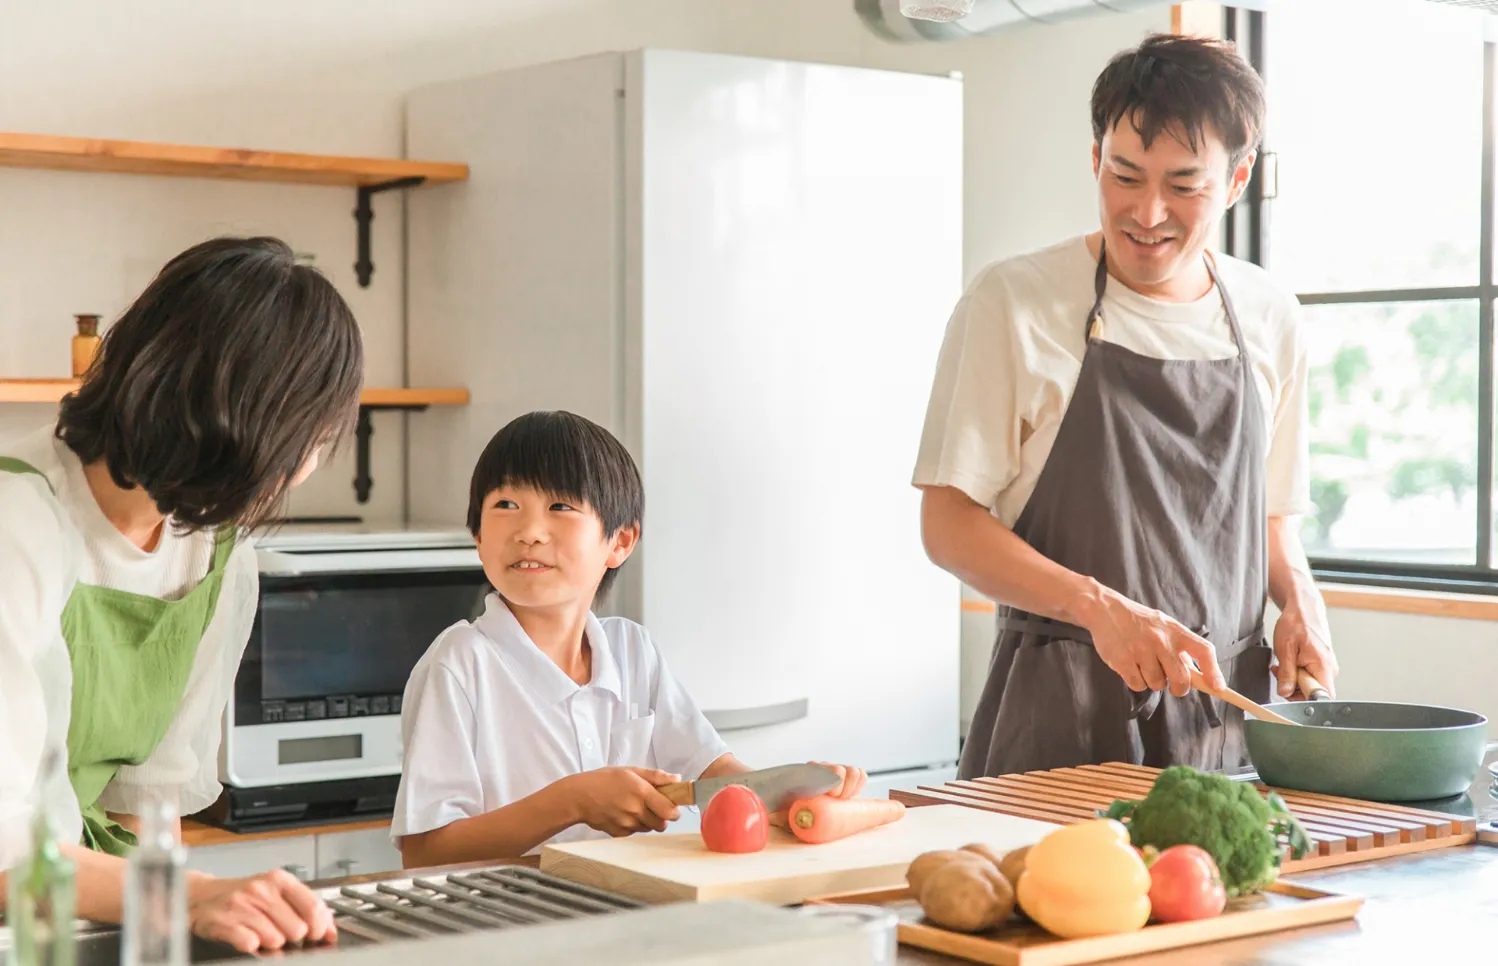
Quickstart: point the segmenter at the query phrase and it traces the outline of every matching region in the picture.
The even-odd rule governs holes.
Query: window
[[[1303,520],[1302,536],[1319,576],[1424,586],[1481,584],[1498,594],[1493,546],[1493,307],[1493,125],[1496,16],[1470,7],[1430,0],[1296,0],[1264,14],[1228,11],[1228,30],[1263,71],[1269,102],[1264,153],[1253,188],[1228,230],[1237,254],[1263,263],[1300,297],[1309,358],[1313,512]]]

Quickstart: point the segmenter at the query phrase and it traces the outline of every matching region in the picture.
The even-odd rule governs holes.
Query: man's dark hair
[[[105,334],[79,389],[63,398],[55,434],[86,464],[103,459],[117,486],[143,489],[181,533],[232,526],[250,530],[275,513],[297,472],[320,446],[340,442],[355,421],[363,378],[363,343],[352,312],[332,284],[315,269],[297,264],[292,250],[278,238],[223,238],[202,242],[173,258]]]
[[[1266,108],[1263,81],[1231,43],[1205,38],[1156,33],[1145,40],[1139,47],[1116,55],[1097,78],[1092,91],[1091,111],[1094,140],[1100,145],[1105,134],[1125,118],[1135,128],[1147,150],[1158,136],[1177,124],[1184,131],[1189,149],[1198,152],[1209,127],[1221,138],[1228,153],[1230,171],[1260,144]]]
[[[495,434],[478,459],[471,479],[467,523],[472,535],[479,535],[485,497],[503,486],[527,487],[591,510],[600,520],[605,536],[611,538],[623,528],[642,523],[644,498],[642,481],[635,461],[621,442],[606,429],[585,418],[566,411],[536,411],[514,419]],[[601,597],[617,577],[617,567],[606,571],[594,596]]]

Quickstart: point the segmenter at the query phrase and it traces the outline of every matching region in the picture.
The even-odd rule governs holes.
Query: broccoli
[[[1267,803],[1253,784],[1183,766],[1164,769],[1143,801],[1116,801],[1100,816],[1127,822],[1132,843],[1137,847],[1151,846],[1160,850],[1181,844],[1194,844],[1212,854],[1230,897],[1258,892],[1276,879],[1283,851],[1279,838],[1283,834],[1294,858],[1301,858],[1311,845],[1306,831],[1277,794],[1270,793]]]

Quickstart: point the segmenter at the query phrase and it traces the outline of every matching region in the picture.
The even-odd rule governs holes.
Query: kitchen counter
[[[1356,966],[1395,961],[1443,962],[1467,959],[1475,950],[1484,949],[1498,927],[1498,845],[1473,844],[1292,875],[1287,879],[1332,891],[1362,896],[1366,900],[1355,920],[1110,961],[1119,966],[1148,962],[1154,966],[1292,966]],[[1498,746],[1493,746],[1469,794],[1452,799],[1411,805],[1475,818],[1480,822],[1498,820],[1498,795],[1486,765],[1498,760]],[[902,966],[950,966],[970,962],[901,945],[897,962]],[[328,881],[322,886],[390,877],[367,876],[356,879]]]
[[[1360,895],[1366,900],[1356,920],[1111,961],[1118,964],[1148,963],[1163,966],[1188,963],[1194,966],[1357,966],[1397,960],[1453,961],[1466,952],[1484,948],[1498,926],[1498,846],[1474,844],[1298,874],[1288,878],[1332,891]],[[1492,789],[1492,777],[1485,766],[1468,795],[1418,806],[1476,818],[1480,822],[1498,820],[1498,793]],[[418,875],[433,876],[499,864],[492,861],[457,866],[327,879],[308,884],[318,889]],[[80,966],[116,966],[118,959],[117,933],[112,936],[95,934],[80,944]],[[901,945],[897,962],[903,966],[955,966],[965,961]],[[195,941],[192,959],[199,963],[241,958],[228,949]],[[536,867],[534,858],[517,860],[513,864]],[[1490,749],[1485,765],[1498,759],[1498,749]]]

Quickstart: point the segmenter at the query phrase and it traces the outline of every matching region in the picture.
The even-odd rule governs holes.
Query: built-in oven
[[[468,532],[427,528],[376,528],[360,525],[327,529],[290,526],[257,538],[259,606],[225,715],[219,769],[225,792],[204,817],[230,829],[390,812],[398,784],[402,751],[400,720],[404,687],[418,659],[445,628],[481,614],[488,586]]]

